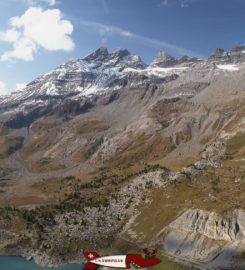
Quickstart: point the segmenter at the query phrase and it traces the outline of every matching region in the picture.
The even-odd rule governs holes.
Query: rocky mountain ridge
[[[71,60],[52,71],[42,76],[27,84],[26,88],[21,91],[13,92],[11,96],[1,97],[0,102],[3,105],[9,103],[13,104],[16,102],[40,98],[39,103],[44,95],[51,97],[56,96],[70,95],[79,96],[88,96],[98,93],[102,93],[107,90],[115,90],[124,87],[128,84],[132,86],[140,81],[145,80],[151,84],[160,84],[163,82],[162,78],[174,74],[179,75],[186,69],[198,63],[204,65],[209,63],[222,64],[224,63],[235,64],[244,62],[244,46],[240,46],[232,49],[227,52],[219,48],[215,49],[213,53],[208,59],[208,61],[194,57],[184,56],[178,59],[171,56],[164,52],[160,52],[150,65],[146,65],[139,56],[132,54],[126,50],[120,50],[109,54],[108,50],[103,47],[99,48],[84,58],[76,60]]]
[[[226,53],[221,49],[216,49],[212,55],[207,60],[202,60],[195,57],[184,56],[177,59],[161,51],[155,60],[150,65],[146,65],[139,56],[131,54],[126,50],[120,50],[110,54],[106,48],[102,47],[82,59],[68,61],[54,70],[42,76],[27,84],[26,88],[21,91],[17,91],[8,96],[4,96],[0,97],[0,110],[2,114],[0,118],[1,122],[9,122],[12,127],[19,118],[28,125],[36,118],[55,110],[54,107],[58,107],[62,106],[69,107],[66,102],[62,104],[65,99],[72,100],[67,102],[74,105],[76,109],[66,109],[71,110],[75,113],[86,112],[87,109],[94,105],[98,96],[103,95],[110,95],[113,100],[118,95],[114,93],[122,89],[139,88],[151,89],[154,91],[166,83],[177,79],[181,76],[184,79],[196,81],[202,81],[205,76],[211,77],[217,73],[231,71],[238,71],[242,67],[245,60],[244,55],[244,47],[240,46],[230,50]],[[180,91],[174,96],[186,95],[184,91]]]

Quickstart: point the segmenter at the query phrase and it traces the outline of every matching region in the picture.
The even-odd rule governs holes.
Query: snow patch
[[[124,69],[124,71],[125,73],[130,72],[135,72],[149,75],[153,75],[161,77],[164,77],[171,74],[179,74],[188,68],[189,67],[174,67],[170,68],[152,67],[147,67],[146,69],[138,70],[140,69],[128,68]]]
[[[228,64],[226,65],[217,65],[218,68],[222,70],[234,71],[238,71],[239,69],[236,65],[232,64]]]

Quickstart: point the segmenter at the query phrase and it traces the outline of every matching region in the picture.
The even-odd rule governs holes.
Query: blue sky
[[[72,58],[80,58],[102,45],[108,47],[110,52],[122,48],[126,48],[132,52],[140,55],[145,62],[150,63],[159,50],[165,51],[177,57],[185,54],[196,55],[205,59],[215,47],[222,47],[227,49],[244,43],[245,33],[245,0],[239,0],[5,0],[0,2],[0,95],[22,88],[24,84],[45,73]]]

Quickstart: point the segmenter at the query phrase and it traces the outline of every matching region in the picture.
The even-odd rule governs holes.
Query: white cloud
[[[15,91],[20,91],[24,89],[26,87],[26,83],[17,83],[15,89],[16,87]]]
[[[133,35],[131,32],[127,31],[121,31],[120,35],[121,34],[123,36],[128,37],[132,37]]]
[[[70,35],[73,33],[73,26],[70,21],[62,19],[62,15],[60,9],[50,9],[44,10],[40,7],[31,7],[21,16],[12,17],[9,22],[11,28],[0,34],[0,40],[12,43],[13,49],[6,52],[0,57],[0,61],[19,59],[27,61],[33,60],[34,54],[41,48],[51,51],[56,51],[60,50],[67,51],[71,51],[74,47],[74,43]]]
[[[102,37],[106,37],[106,35],[112,35],[114,34],[129,38],[135,41],[136,42],[155,49],[163,50],[167,50],[172,53],[179,55],[186,55],[203,57],[200,55],[192,51],[177,45],[172,44],[167,42],[142,36],[132,32],[127,31],[118,27],[103,24],[95,22],[87,21],[81,21],[81,25],[91,29],[93,29],[99,33]]]
[[[8,30],[2,33],[0,33],[0,39],[7,42],[13,42],[17,41],[20,36],[20,33],[17,31],[13,29],[9,29],[11,30]]]
[[[8,93],[6,86],[4,82],[0,81],[0,96],[3,95],[7,95]]]

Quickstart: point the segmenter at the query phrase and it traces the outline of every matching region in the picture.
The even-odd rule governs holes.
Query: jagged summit
[[[186,56],[188,55],[186,55],[179,58],[178,59],[170,55],[165,52],[160,51],[157,56],[150,65],[150,66],[155,67],[167,68],[172,67],[177,65],[181,65],[185,64],[188,66],[193,63],[200,61],[201,60],[196,57]]]
[[[194,62],[201,61],[198,57],[193,57],[185,55],[186,56],[182,56],[182,57],[178,59],[178,62],[179,64],[184,63]]]
[[[132,68],[141,69],[146,67],[146,65],[141,59],[138,55],[132,54],[126,49],[121,49],[119,50],[114,52],[110,54],[109,59],[109,64],[115,66],[129,67]]]
[[[89,63],[94,62],[105,64],[107,63],[114,66],[122,64],[129,67],[142,69],[148,67],[142,60],[140,56],[131,53],[126,49],[121,49],[111,53],[109,53],[107,47],[100,47],[90,54],[82,59],[83,60]],[[157,56],[150,65],[152,67],[163,67],[161,68],[170,67],[179,64],[194,62],[198,61],[198,57],[192,57],[185,55],[178,59],[172,56],[165,52],[160,51]]]
[[[160,51],[157,56],[153,61],[151,65],[151,66],[164,67],[168,67],[174,65],[176,63],[176,59],[172,56],[168,54],[165,52]]]
[[[93,52],[84,58],[82,59],[88,62],[95,61],[106,61],[104,60],[108,59],[109,55],[108,49],[105,47],[101,47],[97,49]]]
[[[131,54],[127,49],[121,49],[111,53],[109,53],[107,48],[105,47],[100,47],[90,54],[82,59],[82,60],[87,62],[90,63],[95,62],[98,64],[104,64],[108,66],[114,66],[112,67],[119,66],[124,67],[139,68],[141,69],[146,67],[146,65],[141,59],[138,55]]]
[[[138,87],[139,85],[160,86],[168,76],[174,75],[176,78],[188,71],[190,69],[201,67],[206,75],[211,63],[215,64],[218,71],[223,70],[239,70],[239,65],[245,63],[245,46],[243,45],[231,49],[227,52],[223,49],[217,47],[207,61],[195,57],[185,56],[180,58],[176,58],[166,53],[161,51],[150,65],[146,65],[139,56],[131,53],[125,49],[121,49],[114,52],[110,53],[106,47],[101,47],[85,57],[81,59],[71,60],[63,64],[50,72],[39,77],[27,84],[26,88],[21,91],[14,92],[10,95],[5,97],[0,97],[0,104],[16,103],[29,100],[30,102],[34,103],[36,99],[50,97],[64,96],[69,94],[83,96],[96,95],[120,89],[126,87]],[[203,64],[200,67],[199,63]],[[194,70],[189,71],[194,72]]]
[[[116,58],[114,59],[121,59],[125,57],[130,55],[130,52],[126,49],[121,49],[119,50],[114,52],[110,54],[110,58],[112,59]]]
[[[208,61],[215,62],[216,64],[223,63],[232,64],[241,63],[245,61],[245,45],[241,45],[230,49],[231,50],[226,51],[222,48],[215,48],[212,54],[209,56]]]
[[[227,54],[223,48],[215,48],[210,56],[209,55],[208,61],[219,61],[223,62],[225,61],[229,61],[229,58]]]
[[[96,94],[121,88],[126,85],[130,85],[142,83],[138,78],[140,75],[139,71],[143,71],[147,66],[138,55],[131,54],[128,50],[124,49],[109,53],[107,48],[101,47],[82,59],[71,60],[61,65],[55,69],[27,84],[26,88],[23,91],[13,92],[12,95],[0,100],[0,104],[31,99],[33,103],[35,99],[47,96],[57,96],[78,93],[82,96],[86,96]],[[152,75],[149,75],[149,84],[152,80]]]

